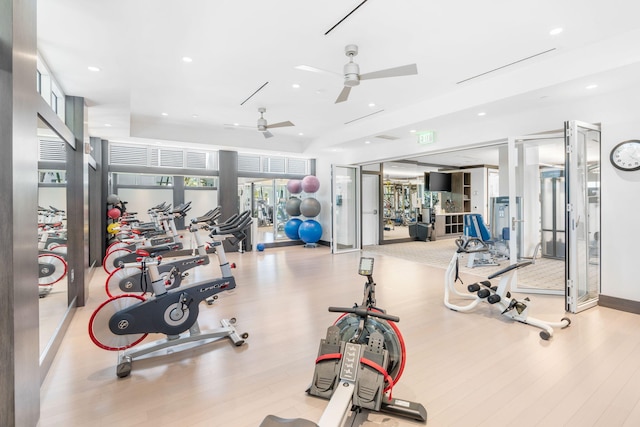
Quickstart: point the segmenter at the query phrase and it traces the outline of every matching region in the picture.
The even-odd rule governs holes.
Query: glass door
[[[332,165],[332,253],[340,253],[360,250],[360,171],[358,167],[348,166]]]
[[[509,198],[502,197],[495,199],[501,203],[494,203],[499,209],[494,209],[493,222],[502,226],[494,232],[507,250],[510,265],[522,261],[529,260],[533,263],[518,270],[512,289],[517,292],[565,295],[565,261],[559,258],[542,257],[543,248],[564,246],[564,235],[562,226],[549,236],[544,230],[548,221],[548,210],[553,211],[553,202],[564,206],[564,191],[556,192],[556,198],[550,200],[546,186],[550,182],[545,178],[550,174],[564,176],[564,139],[561,133],[510,138],[508,154]],[[502,218],[495,215],[496,211],[505,213]]]
[[[566,160],[566,191],[567,199],[566,231],[568,244],[566,250],[567,267],[566,278],[566,307],[568,311],[576,313],[597,305],[600,289],[599,243],[600,239],[600,126],[576,121],[565,122]]]

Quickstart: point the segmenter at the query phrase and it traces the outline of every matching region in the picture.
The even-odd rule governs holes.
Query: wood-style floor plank
[[[134,362],[131,377],[118,379],[115,374],[117,355],[94,346],[86,329],[93,310],[106,299],[103,274],[95,273],[86,307],[78,309],[43,386],[40,426],[208,426],[255,427],[269,413],[287,417],[302,417],[317,421],[328,402],[308,396],[304,391],[311,380],[319,341],[337,315],[327,312],[327,306],[349,306],[361,301],[364,279],[356,273],[360,252],[332,256],[327,248],[289,247],[228,256],[235,264],[236,289],[222,294],[213,306],[201,305],[199,322],[202,329],[217,328],[221,318],[237,317],[238,331],[250,333],[246,344],[235,348],[227,339],[182,352]],[[428,426],[640,426],[640,316],[599,307],[571,316],[572,326],[557,331],[550,342],[541,341],[536,328],[506,319],[486,303],[471,313],[455,313],[442,305],[444,269],[384,255],[374,255],[377,304],[401,319],[398,325],[407,345],[407,364],[402,379],[394,389],[394,396],[420,402],[428,409]],[[532,316],[556,321],[565,316],[562,297],[532,295]],[[415,426],[421,424],[387,415],[364,412],[350,418],[348,426]],[[218,275],[215,255],[210,266],[188,276],[189,283],[210,275]],[[480,279],[466,273],[465,284]]]

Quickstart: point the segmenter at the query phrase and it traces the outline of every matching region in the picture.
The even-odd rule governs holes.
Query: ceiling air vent
[[[184,153],[182,150],[178,150],[160,149],[160,166],[165,167],[169,167],[180,168],[184,167]]]
[[[264,172],[277,173],[285,173],[285,158],[279,158],[270,157],[265,159],[266,160],[265,164],[265,168]]]
[[[147,149],[145,146],[110,144],[110,159],[109,163],[113,165],[124,165],[147,166]]]
[[[159,149],[157,148],[151,148],[150,151],[150,165],[151,167],[155,167],[159,166]]]
[[[39,161],[45,161],[66,162],[66,145],[63,141],[57,140],[45,140],[41,139],[39,142]]]
[[[392,141],[394,140],[398,140],[399,138],[394,136],[388,135],[378,135],[374,137],[376,138],[383,139]]]
[[[260,173],[260,156],[242,155],[238,155],[238,171],[247,172],[251,172]]]
[[[187,161],[186,167],[192,169],[206,169],[207,163],[207,154],[203,152],[191,152],[189,151],[186,153]]]
[[[287,173],[291,174],[306,175],[307,173],[307,160],[303,159],[292,159],[290,158],[286,161],[288,162],[287,169]]]

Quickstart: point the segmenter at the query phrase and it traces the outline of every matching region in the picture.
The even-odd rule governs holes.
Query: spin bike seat
[[[299,418],[283,418],[273,415],[268,415],[262,422],[259,427],[298,427],[319,427],[316,423],[305,419]]]

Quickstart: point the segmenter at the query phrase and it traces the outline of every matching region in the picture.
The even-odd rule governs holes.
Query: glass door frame
[[[331,167],[331,212],[332,230],[331,249],[333,254],[345,253],[357,251],[361,251],[361,202],[361,176],[362,172],[360,166],[345,165],[337,164],[332,164]],[[343,203],[337,200],[343,196],[337,189],[336,168],[341,168],[353,170],[354,174],[354,181],[350,186],[354,190],[353,204],[355,211],[353,214],[353,223],[349,225],[355,230],[355,236],[354,247],[350,248],[340,248],[338,244],[338,237],[341,230],[340,226],[338,205]]]
[[[561,133],[554,133],[537,135],[513,137],[508,137],[508,166],[509,206],[517,206],[518,189],[517,185],[519,181],[517,181],[518,147],[523,143],[527,141],[535,141],[551,139],[564,139],[564,135]],[[518,281],[518,272],[515,271],[511,289],[515,292],[554,295],[565,295],[566,289],[558,290],[544,289],[524,287],[520,287]],[[523,228],[516,225],[526,220],[525,219],[516,217],[518,209],[511,209],[509,212],[511,216],[510,239],[513,242],[523,241],[521,236],[517,235]],[[510,266],[518,263],[518,244],[509,245]],[[527,202],[522,198],[523,205]],[[520,209],[524,213],[526,209]]]
[[[598,132],[599,153],[599,160],[601,164],[601,129],[599,125],[574,120],[565,122],[566,166],[565,191],[567,199],[566,214],[566,232],[567,236],[566,257],[567,262],[565,303],[567,311],[576,313],[598,305],[601,282],[600,277],[601,271],[598,263],[597,283],[598,287],[597,292],[582,302],[579,297],[580,289],[589,289],[589,259],[588,236],[590,231],[588,214],[589,204],[587,180],[588,182],[587,153],[585,148],[578,137],[580,129]],[[600,232],[600,223],[598,218],[597,231]],[[580,230],[587,231],[580,237]],[[584,225],[581,229],[579,223],[586,224],[586,230]],[[582,158],[584,165],[578,164]]]

